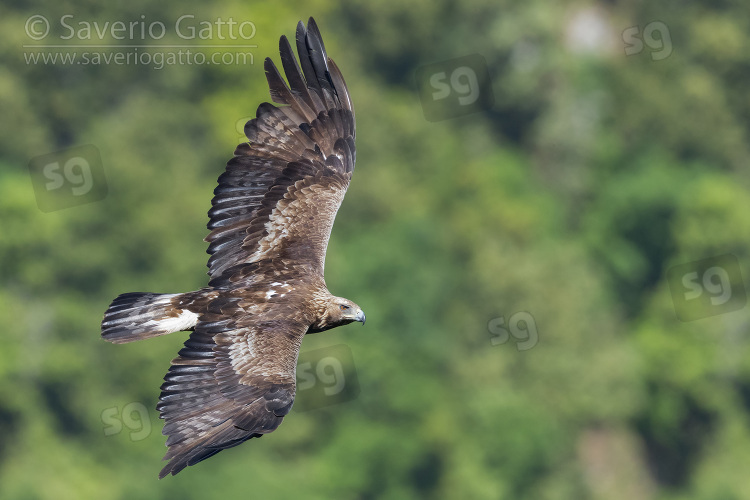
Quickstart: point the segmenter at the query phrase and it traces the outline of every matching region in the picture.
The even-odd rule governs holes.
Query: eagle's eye
[[[343,305],[343,304],[339,306],[341,311],[345,311],[350,309],[351,308],[347,305]]]

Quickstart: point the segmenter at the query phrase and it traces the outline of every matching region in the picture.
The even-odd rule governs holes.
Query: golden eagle
[[[280,38],[280,56],[288,85],[269,57],[264,64],[272,101],[282,105],[260,104],[255,117],[244,126],[248,142],[240,144],[219,179],[209,214],[209,286],[197,291],[179,294],[129,293],[118,296],[106,311],[102,325],[102,337],[111,343],[125,343],[180,331],[193,331],[165,376],[157,409],[165,424],[168,463],[158,476],[172,475],[223,450],[275,430],[292,407],[295,394],[295,368],[303,336],[357,321],[365,323],[365,314],[356,303],[329,293],[324,278],[325,253],[334,220],[351,179],[355,163],[355,118],[349,93],[338,66],[327,56],[317,24],[311,17],[306,28],[300,21],[296,31],[297,60],[286,36]]]

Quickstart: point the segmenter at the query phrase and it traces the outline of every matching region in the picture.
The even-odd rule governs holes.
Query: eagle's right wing
[[[278,107],[265,102],[259,106],[256,118],[246,123],[245,130],[249,142],[239,145],[220,178],[209,214],[209,272],[215,285],[220,283],[226,270],[239,264],[254,262],[267,258],[284,257],[306,264],[322,274],[327,244],[334,219],[350,181],[355,161],[355,119],[349,93],[340,71],[326,53],[321,36],[312,17],[306,27],[300,22],[295,36],[300,60],[299,64],[286,37],[280,37],[281,58],[288,85],[269,57],[264,62],[272,100],[285,106]]]
[[[295,393],[295,372],[300,345],[309,325],[303,318],[295,318],[284,303],[274,304],[239,295],[214,299],[209,305],[166,375],[157,409],[165,423],[163,434],[167,436],[168,451],[164,459],[169,461],[158,477],[176,474],[187,466],[195,464],[225,449],[275,430],[292,407]]]

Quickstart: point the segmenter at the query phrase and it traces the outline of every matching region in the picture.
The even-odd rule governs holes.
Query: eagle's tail
[[[199,315],[184,307],[184,300],[186,294],[167,294],[145,293],[136,292],[123,294],[119,296],[114,300],[105,313],[102,325],[102,337],[106,340],[113,343],[126,343],[180,331],[191,330],[197,324]]]

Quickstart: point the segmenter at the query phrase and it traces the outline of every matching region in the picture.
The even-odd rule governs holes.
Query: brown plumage
[[[102,326],[102,338],[114,343],[125,343],[184,330],[193,330],[166,375],[157,409],[165,422],[168,450],[160,477],[176,473],[225,449],[275,430],[292,407],[295,391],[295,368],[303,335],[318,332],[356,321],[365,322],[364,312],[352,301],[330,295],[323,276],[326,249],[334,219],[349,184],[355,164],[355,117],[348,91],[339,69],[327,56],[318,28],[311,17],[306,28],[300,21],[295,35],[299,64],[286,37],[280,37],[281,59],[288,85],[270,59],[264,61],[272,100],[284,107],[265,103],[258,106],[257,117],[245,125],[248,142],[239,145],[218,182],[209,216],[209,282],[207,288],[183,294],[129,293],[115,299],[105,314]]]

